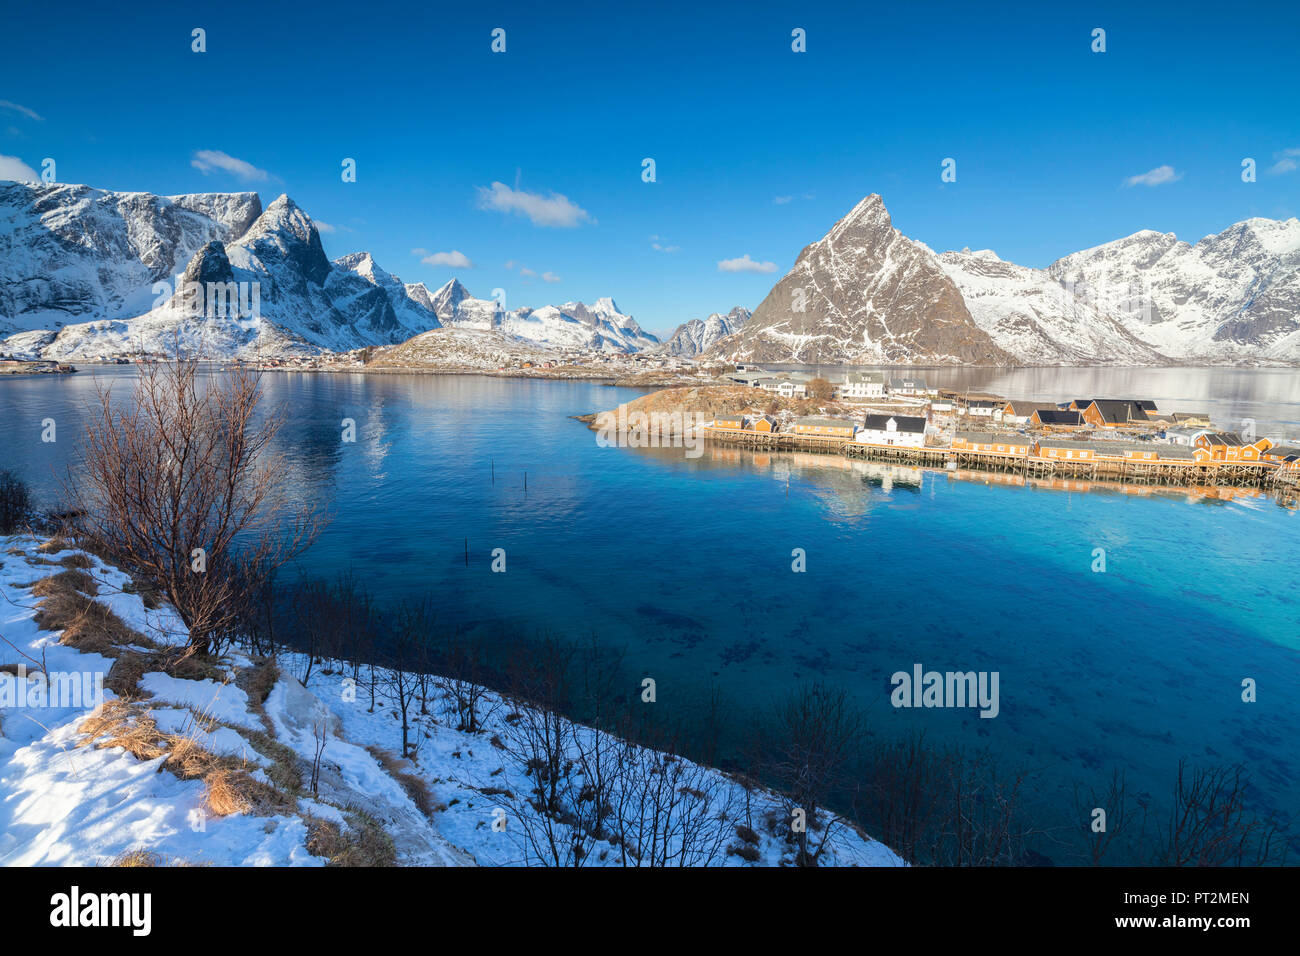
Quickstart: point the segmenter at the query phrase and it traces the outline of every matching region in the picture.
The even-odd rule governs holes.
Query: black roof
[[[887,423],[891,418],[896,422],[896,430],[902,432],[925,432],[926,421],[925,417],[886,415],[866,415],[864,419],[864,429],[887,431]]]
[[[1125,423],[1131,421],[1149,421],[1144,408],[1137,401],[1127,400],[1095,399],[1089,404],[1095,404],[1104,421],[1108,423]]]
[[[1048,425],[1078,425],[1082,423],[1082,417],[1080,412],[1074,410],[1058,409],[1037,409],[1036,413],[1041,424]]]

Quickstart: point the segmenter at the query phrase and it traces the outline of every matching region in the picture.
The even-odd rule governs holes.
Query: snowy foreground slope
[[[271,664],[237,652],[169,674],[150,668],[185,644],[185,630],[169,607],[148,608],[124,574],[61,542],[16,535],[0,541],[0,862],[7,865],[104,865],[144,852],[157,864],[310,865],[384,857],[403,865],[515,865],[539,862],[528,837],[547,825],[524,798],[536,784],[499,744],[529,712],[488,692],[481,697],[481,730],[459,731],[454,705],[434,691],[427,716],[414,718],[418,759],[400,761],[400,725],[381,676],[378,706],[370,712],[368,687],[353,692],[340,668],[317,665],[306,688],[295,678],[307,661],[289,655]],[[745,796],[740,785],[722,773],[675,760],[694,773],[695,788],[684,788],[671,814],[701,814],[695,791],[706,790],[721,839],[707,860],[714,865],[777,865],[790,860],[791,848],[774,834],[780,799],[761,789]],[[833,829],[822,864],[902,866],[893,852],[846,826]],[[620,865],[620,849],[597,838],[584,857],[587,865]],[[104,681],[103,703],[68,692],[70,675],[81,675],[87,688]],[[616,739],[575,725],[574,739],[623,747]],[[551,821],[548,829],[565,845],[566,824]],[[663,755],[642,751],[647,765],[663,765]],[[69,606],[80,609],[70,622],[57,619]],[[314,794],[309,781],[319,752],[318,777]],[[85,627],[87,619],[105,625],[104,633]],[[755,831],[739,835],[747,818]]]

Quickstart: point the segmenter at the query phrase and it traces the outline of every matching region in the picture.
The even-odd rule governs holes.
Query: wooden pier
[[[1300,494],[1300,468],[1282,468],[1267,462],[1208,462],[1131,460],[1105,457],[1081,460],[1050,459],[1037,456],[929,446],[921,447],[871,445],[845,439],[705,426],[702,431],[707,441],[759,450],[800,450],[928,468],[957,469],[1016,475],[1024,478],[1085,480],[1091,482],[1113,482],[1132,485],[1251,487],[1278,491],[1294,497]]]

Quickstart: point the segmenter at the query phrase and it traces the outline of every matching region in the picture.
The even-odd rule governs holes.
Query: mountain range
[[[282,355],[395,344],[443,326],[487,331],[509,349],[513,340],[559,349],[635,351],[660,344],[607,297],[589,306],[580,302],[507,310],[500,301],[476,299],[455,278],[434,292],[421,283],[409,284],[381,268],[367,251],[330,260],[324,252],[317,227],[305,211],[283,194],[264,209],[256,193],[193,195],[166,197],[58,184],[0,183],[0,352],[60,359],[89,358],[138,353],[170,353],[177,345],[215,355]]]
[[[821,239],[803,248],[790,272],[777,283],[741,330],[711,345],[706,356],[732,361],[865,364],[1034,365],[1291,364],[1300,362],[1300,220],[1249,219],[1191,245],[1170,234],[1147,231],[1065,257],[1040,270],[1004,261],[990,250],[937,253],[895,230],[881,196],[873,194],[862,200]]]
[[[738,306],[725,315],[716,312],[703,319],[695,318],[681,324],[658,346],[657,351],[668,355],[690,358],[698,356],[710,349],[718,342],[738,331],[748,322],[752,314],[749,310]]]
[[[474,331],[472,350],[502,355],[531,354],[528,350],[636,352],[727,361],[864,364],[1025,365],[1300,364],[1300,221],[1253,218],[1189,245],[1170,233],[1146,231],[1061,258],[1042,270],[1005,261],[989,250],[938,253],[895,230],[881,196],[870,194],[802,253],[752,314],[742,307],[685,322],[661,343],[610,299],[508,309],[502,292],[480,300],[455,278],[436,290],[399,280],[363,251],[329,260],[310,216],[284,194],[264,209],[256,193],[161,196],[59,184],[0,182],[0,353],[63,359],[170,352],[178,345],[215,355],[285,355],[399,344],[435,329]]]

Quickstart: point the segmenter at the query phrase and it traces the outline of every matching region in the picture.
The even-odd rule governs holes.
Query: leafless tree
[[[27,485],[10,471],[0,471],[0,534],[11,534],[27,524],[30,517],[31,505],[30,495]]]
[[[242,367],[202,382],[198,359],[184,358],[141,366],[131,401],[118,402],[102,387],[89,417],[85,440],[67,478],[69,496],[83,511],[78,527],[117,563],[164,594],[190,631],[190,651],[208,652],[239,616],[240,561],[270,571],[290,560],[310,543],[320,526],[319,513],[309,504],[295,505],[288,483],[288,464],[270,448],[283,420],[279,412],[259,418],[260,377]]]
[[[1258,817],[1247,809],[1249,782],[1244,766],[1237,765],[1190,769],[1183,759],[1179,764],[1170,819],[1157,847],[1155,864],[1166,866],[1256,866],[1283,863],[1287,854],[1280,825],[1270,817]]]
[[[775,732],[769,754],[769,770],[786,798],[787,822],[791,829],[790,834],[798,848],[796,859],[800,866],[815,866],[828,841],[835,816],[823,813],[829,800],[847,784],[845,770],[852,762],[865,729],[863,718],[852,706],[845,691],[817,682],[800,687],[778,706],[775,716]],[[823,830],[816,844],[810,840],[810,831]]]
[[[1135,801],[1128,789],[1126,776],[1123,771],[1115,770],[1103,790],[1082,796],[1076,786],[1076,815],[1087,827],[1086,847],[1088,862],[1094,866],[1103,865],[1115,844],[1128,844],[1133,851],[1139,851],[1144,841],[1147,810],[1145,802]],[[1093,829],[1094,812],[1097,808],[1105,811],[1104,828]]]
[[[1023,774],[1002,775],[992,754],[986,748],[970,752],[955,746],[931,746],[922,734],[878,746],[869,754],[863,773],[866,784],[857,802],[861,815],[876,837],[911,861],[925,865],[978,866],[1018,864],[1024,860],[1026,839],[1033,833],[1020,820],[1019,798],[1024,781]]]
[[[420,685],[419,669],[425,659],[422,649],[433,630],[435,615],[431,599],[405,601],[397,608],[391,639],[388,673],[388,687],[393,701],[399,712],[402,735],[402,758],[413,759],[418,756],[419,742],[412,734],[412,709],[417,699]]]

